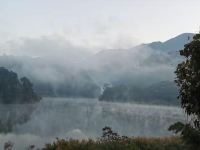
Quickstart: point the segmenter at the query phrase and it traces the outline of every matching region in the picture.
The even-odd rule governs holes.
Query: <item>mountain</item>
[[[129,49],[122,49],[104,50],[99,52],[92,57],[88,62],[89,69],[95,71],[93,72],[98,72],[98,76],[100,76],[99,72],[105,74],[103,73],[109,72],[106,76],[106,80],[110,80],[114,81],[116,79],[112,77],[122,78],[121,79],[125,76],[129,79],[129,76],[136,77],[149,78],[150,75],[154,81],[155,72],[156,73],[160,72],[162,76],[155,78],[161,80],[159,81],[166,80],[171,80],[174,78],[173,71],[176,66],[182,59],[179,55],[178,51],[184,47],[184,45],[191,41],[194,34],[192,33],[184,33],[164,42],[154,42],[147,44],[142,44]],[[145,75],[149,74],[147,77]],[[189,36],[189,41],[188,39]]]
[[[173,81],[175,77],[174,72],[176,65],[182,60],[177,51],[182,48],[185,44],[191,40],[194,34],[190,33],[185,33],[163,42],[155,42],[146,44],[142,44],[128,49],[120,49],[104,50],[92,55],[81,55],[80,60],[77,53],[72,52],[73,50],[64,53],[61,59],[60,55],[65,51],[65,47],[57,47],[63,50],[58,55],[54,55],[54,50],[57,50],[55,45],[50,47],[51,53],[50,57],[41,57],[9,56],[6,55],[0,56],[0,62],[1,66],[5,67],[17,73],[21,78],[23,74],[32,81],[34,85],[34,90],[42,96],[54,96],[77,97],[89,97],[91,98],[99,96],[102,88],[105,83],[109,83],[112,85],[125,85],[145,88],[163,81]],[[37,48],[38,43],[36,43],[36,47],[33,46],[32,51]],[[47,41],[45,47],[48,45],[48,39]],[[39,42],[40,46],[43,43]],[[34,45],[35,41],[31,44]]]
[[[193,33],[184,33],[164,42],[154,42],[147,44],[142,44],[137,46],[130,49],[122,50],[114,50],[104,51],[100,52],[96,55],[94,60],[98,60],[102,66],[100,66],[103,71],[105,67],[109,72],[107,76],[111,75],[108,83],[112,86],[105,88],[103,92],[99,98],[100,100],[111,101],[131,101],[151,103],[158,104],[178,104],[177,98],[178,90],[174,82],[173,83],[175,76],[174,71],[177,64],[182,61],[183,58],[179,56],[179,50],[183,48],[185,44],[189,43],[192,39],[194,35]]]
[[[192,39],[194,35],[193,33],[184,33],[182,34],[181,34],[175,37],[164,42],[159,42],[161,41],[149,43],[150,44],[144,44],[147,46],[155,50],[160,50],[166,52],[176,52],[184,48],[184,45],[190,42]]]
[[[164,42],[158,41],[150,43],[138,45],[129,49],[119,49],[107,50],[103,50],[96,54],[95,57],[97,57],[97,59],[105,59],[107,60],[111,58],[111,57],[114,58],[122,59],[127,56],[129,56],[132,54],[130,53],[135,54],[134,52],[135,50],[139,50],[141,51],[144,49],[151,49],[155,51],[155,50],[159,50],[161,52],[167,53],[172,52],[170,53],[177,52],[185,47],[184,46],[184,45],[190,42],[195,34],[193,33],[183,33]]]

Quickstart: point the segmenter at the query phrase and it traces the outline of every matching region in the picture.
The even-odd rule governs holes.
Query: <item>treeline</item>
[[[33,89],[33,85],[29,80],[28,78],[24,77],[20,79],[18,79],[18,75],[15,72],[7,70],[6,68],[0,67],[0,103],[6,104],[17,103],[31,103],[38,102],[41,98],[35,93]]]
[[[160,82],[147,87],[142,87],[131,85],[117,84],[119,85],[110,85],[108,84],[104,86],[104,90],[102,94],[100,95],[99,100],[102,101],[108,101],[127,102],[146,103],[150,104],[154,104],[173,105],[178,105],[179,103],[177,100],[178,90],[176,86],[173,82],[167,81],[162,81],[164,82]]]

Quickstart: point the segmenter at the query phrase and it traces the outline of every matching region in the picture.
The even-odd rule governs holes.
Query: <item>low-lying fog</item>
[[[101,136],[103,127],[108,126],[112,127],[112,129],[122,135],[133,136],[165,136],[173,134],[166,129],[172,124],[177,121],[184,121],[184,114],[180,108],[176,107],[172,107],[148,105],[144,105],[125,103],[118,103],[100,102],[96,99],[91,99],[49,98],[45,98],[38,104],[32,105],[1,105],[2,109],[0,111],[5,111],[0,113],[0,117],[2,118],[10,115],[14,108],[20,110],[21,113],[26,113],[28,109],[36,107],[36,108],[31,115],[30,120],[24,124],[18,125],[15,126],[12,133],[6,134],[0,134],[0,144],[2,149],[3,143],[8,141],[12,141],[15,145],[15,149],[20,149],[21,150],[31,144],[35,144],[38,147],[42,147],[45,143],[55,141],[56,137],[61,138],[74,138],[78,139],[87,138],[97,138]],[[16,116],[16,117],[20,115],[18,110]]]

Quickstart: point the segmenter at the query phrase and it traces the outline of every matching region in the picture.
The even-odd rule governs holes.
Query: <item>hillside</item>
[[[94,98],[99,96],[101,91],[100,90],[106,82],[115,85],[130,85],[134,87],[143,88],[150,87],[163,81],[168,81],[173,82],[175,76],[174,72],[176,65],[183,59],[178,55],[178,50],[182,48],[190,40],[193,35],[192,33],[184,33],[168,40],[164,42],[154,42],[146,44],[142,44],[129,49],[122,49],[104,50],[92,55],[84,55],[75,53],[72,53],[72,50],[66,51],[67,55],[62,57],[60,60],[55,61],[54,58],[58,57],[57,55],[53,55],[42,57],[34,57],[4,55],[0,56],[0,65],[16,72],[20,77],[25,75],[27,77],[32,81],[34,85],[33,89],[38,93],[43,96],[80,97]],[[33,47],[30,47],[33,49],[35,44],[45,48],[47,45],[41,45],[42,41],[33,41]],[[50,40],[55,45],[51,47],[52,51],[57,48],[55,41]],[[19,48],[29,48],[29,44],[23,46]],[[65,49],[62,47],[62,53]]]
[[[33,86],[31,82],[30,82],[28,78],[24,77],[19,80],[17,74],[2,67],[0,67],[0,103],[7,104],[26,103],[32,103],[37,102],[41,99],[40,98],[33,90]]]
[[[168,52],[176,52],[182,49],[183,49],[185,44],[190,42],[192,39],[194,35],[193,33],[185,33],[181,34],[164,42],[159,42],[161,41],[149,43],[150,44],[144,44],[151,48],[157,50]]]

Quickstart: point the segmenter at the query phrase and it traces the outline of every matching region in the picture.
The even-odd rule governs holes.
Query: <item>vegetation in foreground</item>
[[[41,150],[186,150],[186,147],[181,139],[182,138],[176,137],[154,138],[129,138],[125,136],[121,136],[116,133],[113,132],[111,128],[107,127],[106,126],[103,130],[103,136],[100,138],[96,140],[80,140],[82,141],[77,140],[73,140],[57,139],[57,141],[52,144],[48,144]]]
[[[51,144],[47,144],[45,148],[41,149],[44,150],[187,150],[185,145],[183,143],[179,137],[170,137],[168,138],[130,138],[126,140],[108,141],[104,141],[84,140],[80,141],[76,140],[71,140],[57,139],[57,141],[55,143]]]

